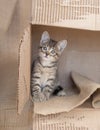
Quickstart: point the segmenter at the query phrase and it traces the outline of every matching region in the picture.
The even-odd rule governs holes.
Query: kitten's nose
[[[46,56],[50,55],[48,54],[50,53],[46,52]]]

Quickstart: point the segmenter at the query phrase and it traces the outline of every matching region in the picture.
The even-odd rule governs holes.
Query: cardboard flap
[[[80,92],[79,94],[76,94],[72,96],[68,97],[69,96],[52,98],[51,99],[45,102],[40,102],[42,103],[35,102],[34,105],[34,112],[40,114],[46,115],[49,114],[53,114],[63,112],[67,112],[80,105],[86,101],[99,87],[100,89],[100,84],[98,84],[79,74],[80,73],[72,72],[72,78],[74,82],[77,86],[79,88]]]
[[[26,30],[25,28],[24,34],[21,40],[19,51],[19,72],[18,87],[18,113],[22,113],[20,112],[22,111],[24,106],[29,99],[30,91],[30,60],[31,56],[30,53],[31,55],[31,50],[30,45],[31,47],[30,42],[30,36],[31,36],[30,32],[30,28],[29,26]]]
[[[93,96],[92,106],[95,108],[100,108],[100,87],[95,93]]]
[[[95,1],[96,0],[89,1],[91,0],[83,0],[81,3],[81,0],[36,0],[31,0],[33,1],[32,8],[32,24],[48,25],[57,26],[65,27],[78,28],[83,29],[96,30],[100,30],[100,10],[100,5],[99,0]]]

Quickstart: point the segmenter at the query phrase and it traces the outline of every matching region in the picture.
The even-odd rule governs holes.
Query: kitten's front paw
[[[39,95],[35,95],[34,94],[33,99],[35,102],[39,102],[46,101],[46,98],[44,94],[42,93],[37,94]]]
[[[39,96],[40,102],[45,101],[46,101],[46,96],[42,93],[41,92]]]
[[[45,95],[47,101],[48,99],[49,101],[50,95],[51,94],[49,90],[49,89],[45,87],[43,90],[43,94]]]

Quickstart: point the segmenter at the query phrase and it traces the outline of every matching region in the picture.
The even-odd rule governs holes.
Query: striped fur
[[[58,84],[57,77],[57,64],[60,56],[66,46],[67,42],[64,40],[59,42],[53,41],[55,40],[50,39],[50,37],[48,33],[48,32],[44,31],[41,38],[39,50],[38,57],[34,62],[34,66],[32,68],[31,85],[31,90],[32,96],[34,101],[44,101],[49,99],[50,97],[54,92]]]

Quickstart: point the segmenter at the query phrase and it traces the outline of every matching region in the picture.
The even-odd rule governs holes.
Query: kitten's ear
[[[67,40],[61,40],[63,41],[59,41],[57,44],[57,48],[60,53],[62,53],[65,48],[67,45]]]
[[[41,37],[40,43],[41,45],[49,41],[50,39],[49,33],[46,31],[44,31]]]

